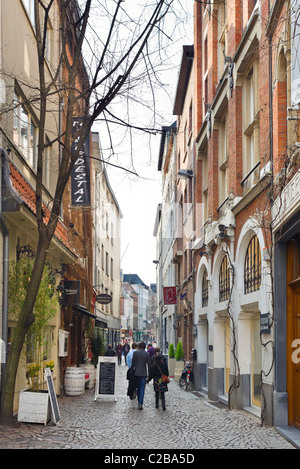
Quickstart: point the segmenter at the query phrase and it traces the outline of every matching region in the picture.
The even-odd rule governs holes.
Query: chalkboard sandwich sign
[[[95,399],[106,396],[114,397],[116,401],[116,385],[117,357],[112,357],[98,356],[98,362],[96,376]]]

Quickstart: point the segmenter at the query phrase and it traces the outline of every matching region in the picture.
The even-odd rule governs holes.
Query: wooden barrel
[[[74,367],[68,367],[65,373],[64,384],[64,389],[65,395],[70,396],[77,396],[81,395],[85,393],[85,374],[83,369],[82,368]]]
[[[89,375],[90,380],[89,381],[88,388],[91,389],[94,387],[95,380],[96,374],[96,370],[93,364],[80,364],[79,367],[83,369],[85,373],[85,375]]]

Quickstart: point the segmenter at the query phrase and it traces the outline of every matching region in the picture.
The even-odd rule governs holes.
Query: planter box
[[[176,359],[174,358],[170,358],[170,356],[168,360],[169,376],[172,378],[174,378],[175,373],[175,369]]]
[[[175,366],[174,379],[177,383],[179,381],[182,371],[184,368],[184,361],[182,360],[180,361],[176,361]]]
[[[19,402],[18,417],[18,422],[37,423],[42,423],[46,425],[50,418],[50,414],[49,395],[48,391],[41,391],[37,392],[30,390],[25,390],[20,392]]]

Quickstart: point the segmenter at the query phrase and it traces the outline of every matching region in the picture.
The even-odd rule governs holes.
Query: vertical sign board
[[[177,299],[176,286],[174,287],[163,287],[163,293],[164,305],[176,305],[177,303]]]
[[[50,399],[52,412],[53,420],[56,425],[60,422],[60,414],[56,395],[54,387],[54,385],[51,370],[50,368],[46,368],[45,371],[45,375],[47,383]]]
[[[87,138],[75,161],[74,166],[71,173],[71,202],[73,206],[88,206],[91,204],[90,195],[90,149],[89,138]],[[77,134],[76,133],[84,123],[84,119],[75,119],[73,125],[73,135]],[[72,155],[76,154],[77,148],[79,141],[75,137],[71,150]]]
[[[100,397],[104,396],[108,396],[115,397],[116,401],[116,387],[117,357],[110,357],[103,356],[98,357],[98,361],[96,381],[95,394],[95,400]]]
[[[64,306],[68,306],[80,303],[80,279],[79,281],[73,280],[67,281],[69,280],[64,280],[63,285],[63,290],[62,294],[61,303]]]

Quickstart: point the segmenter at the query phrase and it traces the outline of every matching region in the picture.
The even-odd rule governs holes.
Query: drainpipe
[[[272,194],[273,192],[273,94],[272,71],[272,45],[273,33],[274,32],[270,31],[269,36],[269,90],[269,115],[270,137],[270,154],[269,154],[271,165],[271,182]],[[268,16],[270,22],[270,2],[269,0],[268,9]],[[273,201],[271,199],[271,205]]]
[[[2,177],[3,159],[3,155],[5,158],[5,152],[0,146],[0,153],[1,157],[0,164],[0,223],[1,231],[3,235],[3,280],[2,303],[2,321],[1,356],[1,389],[2,391],[3,380],[5,372],[6,366],[6,359],[8,336],[8,289],[9,267],[9,231],[6,224],[2,211]]]

